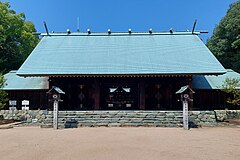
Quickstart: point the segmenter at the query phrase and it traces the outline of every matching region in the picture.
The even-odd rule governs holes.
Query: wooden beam
[[[187,78],[187,83],[191,89],[192,87],[192,77],[188,77],[190,78]],[[189,101],[189,107],[188,105],[190,112],[193,108],[193,102],[191,101]],[[190,93],[189,95],[192,100],[193,98],[193,93]]]
[[[144,79],[140,79],[139,86],[139,106],[140,110],[144,110],[145,108],[145,83]]]
[[[94,92],[94,108],[95,110],[99,110],[100,108],[100,86],[99,79],[96,79],[95,77],[94,82],[94,89],[95,87]]]

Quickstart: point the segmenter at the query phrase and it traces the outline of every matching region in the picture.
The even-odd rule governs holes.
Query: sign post
[[[29,101],[27,100],[23,100],[22,103],[22,110],[29,110]]]
[[[16,110],[17,101],[15,100],[9,100],[9,106],[12,106],[8,108],[10,109],[8,110],[11,110],[12,116],[12,120],[13,118],[13,114],[14,110]]]
[[[56,100],[54,100],[53,105],[53,127],[54,129],[58,129],[58,101]]]
[[[183,103],[183,128],[187,130],[189,129],[188,120],[188,101],[184,100]]]
[[[17,108],[15,106],[17,105],[17,101],[15,100],[9,100],[9,106],[12,106],[8,108],[10,109],[8,110],[15,110]]]
[[[49,101],[52,101],[53,103],[53,127],[54,129],[58,129],[58,112],[59,102],[63,101],[60,98],[60,94],[64,94],[66,93],[62,91],[59,87],[53,86],[52,85],[52,89],[51,89],[47,92],[50,96],[49,97]]]
[[[181,94],[181,99],[183,106],[183,128],[187,130],[189,129],[189,125],[188,112],[188,103],[189,101],[193,101],[194,100],[190,98],[189,94],[195,93],[188,85],[186,86],[184,86],[179,89],[176,93],[177,94]]]

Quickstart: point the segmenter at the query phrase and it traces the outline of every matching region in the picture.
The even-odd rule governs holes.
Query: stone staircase
[[[59,111],[58,124],[58,128],[66,128],[89,127],[142,127],[140,126],[149,127],[182,127],[182,111]],[[51,111],[49,111],[44,122],[40,127],[46,128],[53,127],[53,115]]]
[[[89,127],[98,126],[118,127],[125,126],[139,126],[170,127],[182,127],[182,111],[161,111],[157,110],[153,111],[143,110],[124,110],[104,111],[59,111],[59,128],[67,128],[89,126]],[[21,121],[22,124],[18,126],[33,126],[52,127],[53,112],[46,110],[0,110],[0,115],[5,119],[12,119]],[[215,110],[211,111],[189,111],[189,123],[190,127],[209,126],[218,126],[225,125],[224,120],[231,119],[235,119],[240,117],[240,110]]]

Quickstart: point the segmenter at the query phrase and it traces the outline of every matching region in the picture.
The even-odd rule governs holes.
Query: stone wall
[[[213,111],[189,111],[189,121],[190,127],[192,124],[192,127],[205,126],[216,126],[217,124],[216,115],[215,117],[215,112]]]
[[[136,126],[140,126],[167,127],[182,127],[182,111],[151,111],[136,110],[132,111],[59,111],[59,125],[61,128],[78,127],[88,126],[89,127],[100,126],[117,127]],[[201,126],[215,126],[225,119],[234,118],[240,118],[240,110],[216,110],[214,111],[189,111],[189,120],[190,126],[194,127]],[[6,119],[13,119],[25,121],[25,125],[47,125],[51,126],[52,124],[53,112],[45,110],[31,110],[27,111],[19,110],[12,111],[8,110],[1,110],[0,113]]]
[[[52,114],[48,112],[50,111],[44,110],[13,110],[15,111],[9,110],[0,110],[0,115],[3,115],[4,119],[13,119],[23,121],[30,125],[35,124],[41,124],[45,122],[47,117],[50,114]]]
[[[182,125],[182,117],[181,112],[177,111],[168,112],[166,111],[143,111],[137,110],[139,111],[97,111],[67,112],[62,111],[59,115],[59,121],[65,122],[71,120],[74,116],[74,118],[77,122],[78,126],[91,126],[89,127],[98,126],[118,127],[137,126],[143,126],[147,127],[151,126],[158,127],[181,127]],[[69,126],[64,126],[67,127]]]
[[[224,121],[226,119],[231,119],[238,118],[239,120],[240,116],[240,110],[215,110],[216,118],[217,121]]]

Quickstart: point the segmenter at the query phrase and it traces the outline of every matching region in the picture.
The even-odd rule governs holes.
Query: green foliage
[[[240,79],[232,78],[234,79],[227,78],[224,83],[222,87],[224,88],[222,90],[227,93],[228,93],[229,97],[227,99],[227,103],[234,105],[235,105],[239,106],[240,104]]]
[[[4,3],[0,1],[0,72],[6,73],[7,72],[11,70],[17,70],[27,57],[39,41],[39,40],[38,36],[32,35],[32,32],[36,32],[36,30],[32,22],[25,21],[25,17],[24,13],[17,14],[14,10],[10,9],[10,6],[8,2]]]
[[[214,54],[223,65],[226,68],[230,68],[239,72],[240,72],[240,62],[239,64],[240,58],[240,0],[236,2],[231,4],[229,9],[228,10],[226,15],[222,19],[219,24],[215,27],[212,37],[207,41],[207,45],[208,47]]]
[[[7,97],[6,99],[7,94],[3,89],[4,83],[5,81],[3,75],[0,74],[0,109],[2,109],[5,105],[7,101]]]

